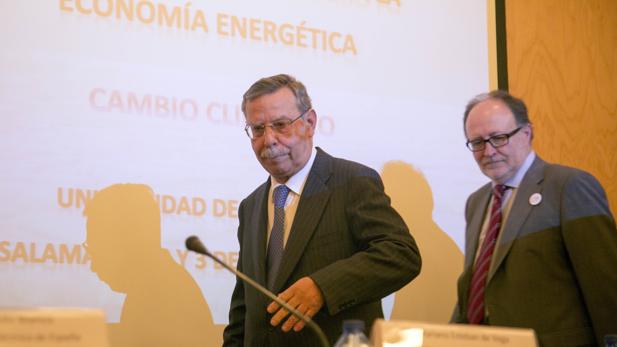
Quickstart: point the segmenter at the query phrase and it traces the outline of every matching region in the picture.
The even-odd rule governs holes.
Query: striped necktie
[[[272,291],[275,278],[279,268],[283,254],[284,246],[284,227],[285,217],[284,208],[286,200],[290,190],[286,185],[279,185],[274,190],[273,198],[274,204],[274,213],[273,224],[269,240],[267,251],[267,287]]]
[[[490,219],[486,235],[484,239],[480,253],[476,261],[471,283],[471,287],[469,293],[467,313],[468,322],[472,324],[481,324],[484,319],[485,312],[484,301],[484,293],[486,285],[488,272],[500,229],[502,220],[502,211],[501,207],[502,203],[503,195],[507,187],[502,184],[498,184],[493,189],[493,202],[491,208]]]

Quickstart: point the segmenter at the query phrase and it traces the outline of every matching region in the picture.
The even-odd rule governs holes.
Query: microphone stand
[[[202,243],[197,236],[191,236],[186,239],[186,246],[188,250],[207,256],[234,274],[266,296],[274,301],[285,309],[297,318],[301,320],[315,332],[323,347],[331,347],[325,335],[318,325],[309,317],[288,305],[287,303],[279,298],[270,291],[243,273],[231,267],[210,252]]]

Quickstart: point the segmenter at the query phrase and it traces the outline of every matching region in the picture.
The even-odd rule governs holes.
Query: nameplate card
[[[530,329],[508,328],[499,327],[457,324],[436,324],[414,321],[378,320],[374,323],[371,333],[371,340],[374,347],[449,347],[453,346],[462,347],[538,347],[534,331]]]
[[[9,347],[108,347],[107,330],[104,314],[101,310],[81,309],[63,309],[41,308],[39,309],[6,309],[0,310],[0,346]]]

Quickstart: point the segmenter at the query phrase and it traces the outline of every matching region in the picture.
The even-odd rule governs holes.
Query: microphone
[[[325,335],[318,325],[309,317],[288,305],[287,303],[279,298],[270,291],[243,273],[231,267],[211,253],[209,251],[203,244],[197,236],[193,235],[186,239],[185,243],[188,250],[207,256],[241,279],[266,296],[274,301],[289,312],[294,316],[302,321],[313,330],[319,339],[323,347],[331,347]]]

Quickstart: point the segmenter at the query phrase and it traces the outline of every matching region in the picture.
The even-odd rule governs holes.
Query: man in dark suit
[[[471,100],[465,111],[464,124],[467,143],[481,170],[492,181],[472,194],[467,201],[465,215],[467,220],[465,267],[458,283],[458,301],[453,318],[453,322],[530,328],[534,329],[541,346],[603,346],[603,335],[617,332],[617,233],[604,190],[596,179],[588,173],[577,169],[548,163],[539,158],[531,148],[533,133],[524,102],[503,91],[496,91],[486,94],[482,94]]]
[[[368,329],[376,318],[383,317],[380,299],[402,287],[419,274],[421,263],[419,251],[403,220],[391,206],[379,176],[374,170],[360,164],[332,157],[312,144],[317,118],[304,85],[287,74],[259,79],[244,95],[242,107],[246,120],[246,130],[257,158],[271,177],[240,203],[238,237],[241,249],[237,268],[267,287],[293,307],[311,318],[320,326],[332,344],[341,333],[342,321],[346,319],[362,319]],[[224,331],[224,346],[319,346],[319,341],[312,330],[303,329],[304,324],[241,280],[237,280],[230,305],[229,324]]]

